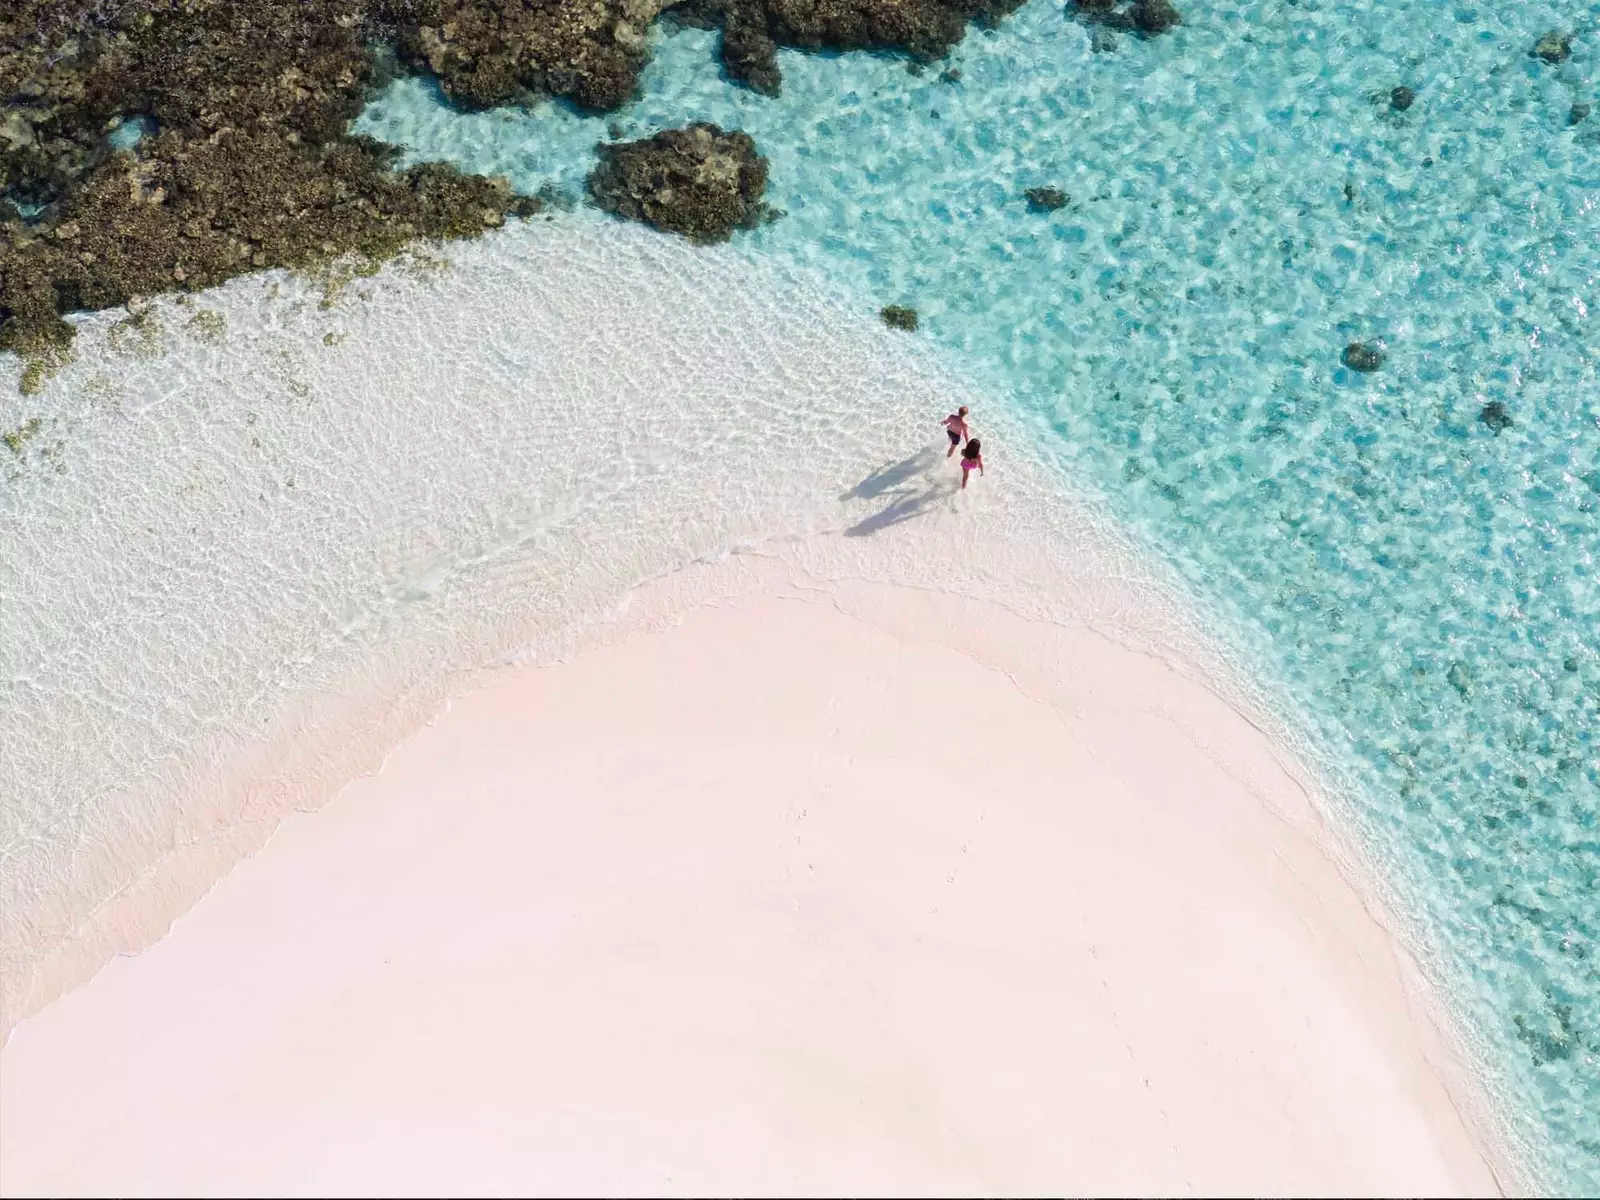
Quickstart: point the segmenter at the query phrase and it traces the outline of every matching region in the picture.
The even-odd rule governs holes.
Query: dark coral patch
[[[392,30],[403,59],[434,74],[449,98],[469,108],[486,108],[544,93],[568,98],[585,110],[603,112],[619,107],[633,95],[640,70],[648,60],[645,31],[663,6],[653,0],[590,0],[586,3],[528,3],[524,0],[374,0],[374,15]]]
[[[1550,30],[1544,34],[1529,52],[1532,56],[1552,65],[1559,64],[1567,60],[1571,53],[1572,35],[1558,30]]]
[[[780,46],[806,50],[896,50],[908,53],[916,64],[940,58],[964,37],[968,23],[990,24],[1015,10],[1024,0],[686,0],[670,10],[672,19],[701,27],[722,27],[721,56],[728,77],[766,95],[776,95],[782,85],[775,50]]]
[[[1385,356],[1381,348],[1368,343],[1354,342],[1347,345],[1341,355],[1341,360],[1345,366],[1352,370],[1363,373],[1375,372],[1382,366]]]
[[[0,192],[38,209],[29,221],[0,221],[0,348],[30,352],[71,337],[61,313],[120,305],[137,295],[207,287],[254,269],[303,266],[350,251],[382,256],[417,237],[468,237],[536,206],[504,184],[435,163],[398,172],[393,149],[344,133],[377,77],[372,0],[136,0],[95,7],[58,0],[13,0],[0,15]],[[137,140],[107,137],[135,117],[151,133]]]
[[[1085,23],[1109,29],[1119,29],[1134,32],[1144,36],[1155,36],[1168,31],[1182,22],[1181,14],[1169,0],[1069,0],[1067,12]],[[1113,42],[1108,46],[1096,45],[1096,50],[1114,48]]]
[[[898,305],[890,305],[884,307],[881,311],[882,320],[890,327],[906,331],[915,331],[918,327],[919,321],[918,312],[914,308]]]
[[[767,212],[761,201],[767,178],[767,163],[758,155],[754,141],[742,131],[725,132],[713,124],[697,123],[682,129],[664,131],[646,140],[598,145],[599,162],[587,181],[590,195],[596,205],[618,215],[704,243],[724,242],[735,229],[756,227]]]
[[[1025,195],[1030,211],[1043,213],[1055,211],[1065,206],[1071,198],[1060,189],[1053,186],[1026,188]]]
[[[1514,422],[1506,406],[1501,401],[1491,401],[1483,406],[1479,413],[1479,419],[1496,435],[1513,426]]]

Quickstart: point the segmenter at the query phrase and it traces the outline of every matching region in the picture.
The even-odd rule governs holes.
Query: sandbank
[[[1315,842],[1277,814],[1306,803],[1265,737],[1204,688],[1094,632],[1033,623],[994,605],[885,586],[774,585],[766,562],[662,628],[646,615],[674,608],[666,586],[638,596],[630,629],[562,664],[500,671],[317,813],[294,816],[145,954],[121,959],[17,1029],[0,1073],[0,1171],[7,1193],[1102,1193],[1491,1194],[1497,1185],[1450,1098],[1390,939]]]
[[[142,325],[164,350],[130,359],[112,314],[87,319],[73,362],[46,389],[67,470],[26,477],[2,501],[26,536],[6,544],[16,635],[0,645],[0,684],[21,698],[0,716],[14,758],[0,893],[0,1028],[21,1020],[0,1055],[0,1189],[9,1194],[945,1192],[1484,1194],[1519,1185],[1449,1020],[1297,747],[1294,715],[1049,456],[1061,440],[856,303],[727,249],[703,251],[575,215],[451,248],[451,262],[384,271],[353,301],[289,279],[242,279],[199,301],[226,316],[223,342],[194,341],[179,301],[157,301]],[[970,401],[990,471],[959,495],[936,421]]]

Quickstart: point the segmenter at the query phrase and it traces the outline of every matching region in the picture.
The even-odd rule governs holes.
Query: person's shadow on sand
[[[842,496],[842,500],[867,500],[888,498],[888,505],[844,531],[846,536],[856,537],[869,535],[924,514],[941,497],[951,495],[956,489],[955,483],[930,477],[930,473],[940,460],[935,447],[926,447],[907,459],[878,469]]]

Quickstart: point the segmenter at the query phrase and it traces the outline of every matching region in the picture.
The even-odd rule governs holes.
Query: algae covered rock
[[[741,131],[726,132],[713,124],[697,123],[682,129],[666,130],[649,139],[597,146],[598,163],[587,182],[592,202],[609,212],[705,243],[725,241],[736,230],[756,227],[767,213],[761,201],[767,178],[767,163],[758,153],[753,139]]]
[[[1396,111],[1403,112],[1409,110],[1415,102],[1416,96],[1414,90],[1404,85],[1393,88],[1389,95],[1389,103],[1391,108]]]
[[[918,328],[919,320],[918,313],[914,308],[898,305],[890,305],[883,308],[880,315],[885,324],[893,328],[905,331],[914,331]]]
[[[1052,186],[1041,186],[1026,189],[1024,194],[1030,210],[1037,213],[1053,212],[1065,206],[1071,198],[1059,188]]]
[[[202,288],[255,269],[302,266],[349,252],[388,255],[415,237],[469,237],[533,207],[505,184],[436,164],[397,171],[393,149],[344,133],[378,72],[372,41],[382,34],[372,0],[137,0],[98,6],[56,0],[12,0],[0,7],[0,184],[13,200],[0,222],[0,348],[36,354],[71,337],[61,313],[122,305],[132,296]],[[107,135],[132,121],[150,133],[123,149]],[[18,201],[34,210],[23,221]]]
[[[508,103],[543,93],[569,98],[581,108],[602,112],[619,107],[632,96],[640,70],[648,60],[645,32],[669,0],[598,0],[531,3],[526,0],[377,0],[376,11],[393,30],[403,60],[432,72],[449,98],[467,107],[481,108]]]
[[[1499,401],[1491,401],[1483,406],[1478,414],[1479,420],[1487,426],[1496,435],[1513,426],[1514,422],[1505,404]]]
[[[1530,50],[1531,55],[1553,65],[1562,63],[1570,57],[1571,49],[1572,35],[1558,30],[1551,30],[1546,32]]]
[[[1169,0],[1068,0],[1067,14],[1093,26],[1134,32],[1147,37],[1159,35],[1181,23],[1181,14]]]
[[[962,39],[969,23],[990,24],[1020,7],[1022,0],[687,0],[671,9],[673,19],[692,25],[722,28],[722,60],[730,78],[764,94],[777,95],[782,84],[775,51],[779,45],[804,50],[898,50],[908,53],[916,63],[939,58]]]
[[[1345,366],[1352,370],[1363,373],[1375,372],[1381,367],[1385,359],[1385,354],[1381,348],[1370,343],[1352,342],[1345,347],[1341,355],[1341,360]]]

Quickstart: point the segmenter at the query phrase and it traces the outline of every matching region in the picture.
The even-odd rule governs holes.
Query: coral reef
[[[402,58],[433,73],[451,99],[467,107],[482,108],[522,100],[539,93],[561,96],[590,111],[603,112],[620,106],[633,94],[639,72],[648,59],[645,31],[671,0],[544,0],[376,0],[376,14],[393,32]]]
[[[881,310],[881,316],[884,322],[892,328],[908,331],[913,331],[918,328],[919,320],[918,313],[914,308],[898,305],[888,305]]]
[[[1018,8],[1023,0],[686,0],[672,9],[672,18],[687,24],[722,28],[721,57],[729,77],[763,94],[777,95],[782,83],[774,52],[780,46],[809,50],[897,50],[907,52],[916,63],[938,59],[963,38],[968,23],[991,24]]]
[[[645,140],[597,145],[598,164],[587,181],[593,203],[615,214],[705,243],[725,241],[735,229],[755,227],[767,213],[761,202],[768,169],[748,134],[724,131],[712,124],[696,123],[683,129],[667,130]]]
[[[601,112],[629,99],[648,56],[644,31],[669,6],[690,22],[721,24],[728,73],[760,91],[777,92],[776,48],[901,49],[920,62],[938,57],[963,36],[969,21],[993,21],[1021,0],[685,0],[341,0],[9,0],[0,6],[0,347],[39,355],[71,338],[61,313],[120,304],[139,294],[206,287],[253,269],[301,266],[349,252],[386,255],[413,237],[465,237],[536,206],[501,183],[432,165],[397,172],[391,152],[344,131],[394,61],[433,73],[453,101],[475,108],[552,94]],[[687,143],[644,157],[622,146],[596,175],[596,199],[608,207],[701,240],[716,240],[767,215],[758,203],[766,172],[752,145],[735,150],[719,130],[715,149],[699,160]],[[667,173],[653,184],[645,177],[647,160]]]
[[[1515,424],[1505,404],[1499,401],[1491,401],[1483,406],[1479,413],[1479,419],[1496,435]]]
[[[145,293],[203,288],[253,269],[300,266],[352,251],[375,256],[391,253],[413,237],[465,237],[535,207],[504,184],[433,163],[396,172],[393,149],[344,133],[375,75],[372,0],[137,0],[85,9],[57,0],[15,0],[0,23],[0,95],[7,101],[0,130],[0,229],[0,348],[37,355],[71,338],[61,313],[116,306]],[[130,150],[118,150],[108,135],[132,118],[155,130]]]
[[[1570,58],[1572,35],[1558,30],[1550,30],[1545,33],[1528,53],[1550,64],[1559,64]]]
[[[1352,342],[1345,347],[1341,355],[1341,360],[1346,367],[1357,372],[1368,373],[1376,371],[1382,366],[1385,356],[1381,348],[1368,343]]]
[[[1024,194],[1028,204],[1030,211],[1042,213],[1055,211],[1065,206],[1071,198],[1059,188],[1052,186],[1041,186],[1026,189]]]
[[[1167,31],[1181,23],[1181,15],[1169,0],[1076,0],[1068,0],[1067,14],[1091,25],[1135,32],[1144,36],[1154,36]],[[1116,41],[1101,39],[1093,46],[1098,52],[1114,48]]]

